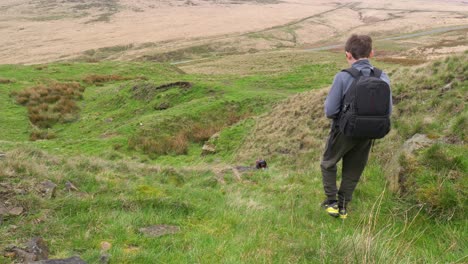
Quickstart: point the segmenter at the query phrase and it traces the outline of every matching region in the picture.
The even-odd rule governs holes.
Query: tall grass
[[[85,88],[78,83],[74,82],[68,83],[58,83],[54,82],[46,86],[44,85],[36,86],[25,89],[19,92],[13,92],[11,96],[15,97],[17,103],[26,106],[28,110],[28,117],[32,125],[34,126],[30,136],[30,140],[49,139],[55,137],[47,130],[55,124],[59,122],[70,122],[76,119],[79,109],[75,101],[81,100],[83,98],[82,94]]]

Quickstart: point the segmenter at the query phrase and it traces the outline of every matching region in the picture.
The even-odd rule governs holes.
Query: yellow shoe
[[[339,218],[342,219],[346,219],[348,215],[347,212],[346,208],[343,208],[339,209]]]
[[[325,210],[329,215],[334,217],[338,217],[339,215],[338,205],[336,201],[332,201],[326,200],[322,203],[322,208],[326,209]]]

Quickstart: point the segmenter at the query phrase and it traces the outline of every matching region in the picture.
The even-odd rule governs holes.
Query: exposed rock
[[[210,142],[207,142],[203,145],[202,150],[202,155],[204,156],[216,153],[216,148],[214,144]]]
[[[57,185],[51,181],[49,180],[42,182],[39,189],[43,196],[44,197],[51,199],[51,198],[55,197],[55,192]]]
[[[440,89],[441,93],[444,93],[452,89],[452,86],[453,82],[451,82],[449,83]]]
[[[162,225],[156,225],[147,227],[144,228],[140,228],[139,231],[144,234],[148,236],[155,237],[157,237],[169,234],[175,234],[179,232],[180,232],[180,228],[178,226]]]
[[[33,264],[86,264],[86,262],[79,257],[77,256],[75,256],[70,258],[64,259],[54,259],[37,261],[30,263]]]
[[[186,90],[191,88],[192,87],[192,83],[188,82],[180,81],[182,82],[177,82],[169,83],[158,86],[155,85],[147,82],[138,84],[133,86],[132,89],[132,96],[134,99],[147,101],[151,101],[157,92],[162,92],[168,90],[172,88],[180,88]]]
[[[36,255],[35,255],[20,248],[15,247],[9,252],[13,252],[14,253],[14,257],[22,263],[30,263],[36,261],[37,259]]]
[[[171,105],[170,104],[166,102],[163,102],[155,106],[154,107],[155,110],[165,110],[171,107]]]
[[[21,195],[25,195],[29,192],[27,190],[19,188],[16,188],[13,190],[15,194]]]
[[[10,209],[8,213],[11,215],[16,216],[18,216],[22,214],[24,210],[23,207],[14,207]]]
[[[9,246],[5,249],[4,256],[10,258],[14,258],[22,263],[31,263],[37,261],[44,260],[48,260],[49,250],[45,242],[41,237],[37,237],[30,240],[26,245],[25,249],[14,246]]]
[[[16,252],[10,251],[6,252],[4,252],[3,256],[7,258],[11,258],[12,259],[16,257]]]
[[[35,261],[36,260],[44,260],[48,259],[49,254],[49,250],[47,245],[45,241],[40,237],[38,237],[31,239],[26,245],[26,251],[35,255],[36,257]]]
[[[385,171],[386,177],[388,182],[389,188],[392,192],[404,192],[403,186],[406,180],[406,175],[407,173],[400,163],[401,159],[406,159],[407,162],[411,162],[411,160],[414,160],[414,152],[421,149],[432,145],[435,141],[422,134],[416,134],[409,139],[403,144],[402,148],[393,155],[393,157],[387,165]]]
[[[0,159],[2,159],[6,157],[6,154],[4,153],[0,153]]]
[[[14,207],[10,207],[4,206],[4,205],[0,203],[0,216],[6,216],[10,215],[17,216],[23,213],[24,209],[23,207],[19,206]]]
[[[65,187],[68,192],[75,191],[79,191],[79,190],[74,184],[69,181],[68,180],[65,184]]]
[[[434,141],[428,138],[426,135],[422,134],[415,134],[403,144],[403,152],[407,154],[411,154],[415,151],[428,146],[432,145]]]
[[[112,245],[112,244],[106,241],[104,241],[100,243],[101,250],[103,251],[107,251],[111,249]]]
[[[213,141],[219,138],[220,137],[220,133],[219,132],[214,134],[210,137],[209,141]]]
[[[110,260],[110,255],[106,253],[104,255],[103,253],[100,257],[100,263],[104,264],[108,264]]]

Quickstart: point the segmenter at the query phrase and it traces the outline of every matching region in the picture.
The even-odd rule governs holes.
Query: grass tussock
[[[5,78],[0,78],[0,84],[7,84],[14,83],[14,80],[9,79]]]
[[[468,99],[466,91],[468,84],[468,54],[448,57],[414,69],[402,69],[392,75],[395,110],[393,117],[394,130],[398,133],[391,139],[400,142],[407,140],[417,133],[424,134],[434,141],[433,145],[409,155],[402,155],[398,163],[401,168],[399,176],[401,194],[408,201],[422,205],[429,216],[446,221],[455,218],[464,218],[468,184],[467,180],[460,176],[468,174],[468,166],[466,158],[466,145],[468,128],[466,118],[468,111],[465,103]],[[381,151],[388,152],[383,145]]]
[[[83,81],[88,84],[95,85],[101,85],[108,82],[118,81],[129,80],[130,78],[112,74],[110,75],[91,74],[83,78]]]
[[[70,83],[53,83],[49,85],[41,85],[28,88],[19,92],[12,93],[17,103],[27,107],[28,111],[28,117],[30,121],[35,127],[30,136],[31,140],[44,139],[49,139],[55,137],[48,129],[58,122],[71,122],[76,120],[79,109],[77,101],[82,99],[85,88],[78,83],[72,82]]]

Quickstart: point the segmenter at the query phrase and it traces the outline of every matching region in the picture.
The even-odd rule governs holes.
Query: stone
[[[206,156],[207,155],[216,153],[216,148],[213,143],[207,142],[203,145],[202,150],[202,156]]]
[[[144,228],[140,228],[139,231],[144,234],[151,237],[157,237],[169,234],[175,234],[179,232],[180,232],[180,228],[178,226],[162,225],[155,225],[153,226],[146,227]]]
[[[26,195],[28,193],[27,190],[18,188],[14,189],[15,194],[22,195]]]
[[[6,154],[4,153],[0,153],[0,159],[2,159],[6,157]]]
[[[103,251],[107,251],[111,249],[112,245],[112,244],[106,241],[104,241],[100,243],[101,250]]]
[[[51,181],[49,180],[48,180],[41,183],[40,188],[39,188],[43,196],[43,197],[50,199],[55,197],[55,192],[57,185]]]
[[[431,145],[432,145],[434,141],[428,138],[426,135],[422,134],[415,134],[403,144],[403,152],[407,154],[411,154],[415,151]]]
[[[11,258],[12,259],[16,258],[16,252],[12,251],[8,251],[10,252],[4,252],[3,256],[7,258]]]
[[[14,207],[10,209],[8,213],[11,215],[16,216],[18,216],[22,214],[24,209],[22,208],[24,207]]]
[[[32,239],[26,244],[26,251],[35,255],[36,256],[36,260],[47,260],[49,255],[49,249],[45,241],[41,237],[37,237]]]
[[[451,82],[447,84],[441,88],[441,92],[444,93],[452,89],[452,82]]]
[[[154,109],[157,110],[162,111],[160,110],[165,110],[171,107],[171,105],[170,104],[166,102],[163,102],[158,105],[154,106]]]
[[[415,134],[403,144],[403,145],[393,156],[386,166],[385,173],[390,191],[397,193],[404,193],[404,182],[406,181],[407,173],[403,167],[400,163],[400,159],[404,158],[407,161],[411,161],[415,159],[415,151],[416,151],[434,144],[435,141],[429,138],[423,134]]]
[[[39,261],[31,262],[31,264],[87,264],[86,262],[79,257],[77,256],[75,256],[70,258],[64,259],[57,259],[43,260]]]
[[[14,247],[12,250],[15,254],[16,259],[20,261],[22,263],[29,263],[33,262],[37,260],[36,255],[35,255],[32,253],[30,253],[20,248]]]
[[[103,253],[100,257],[100,263],[104,264],[108,264],[110,260],[110,255],[106,253],[104,255]]]
[[[220,133],[218,132],[214,134],[210,137],[209,141],[212,141],[218,139],[220,137]]]
[[[65,187],[68,192],[75,191],[79,191],[79,190],[74,184],[69,181],[68,180],[65,184]]]

